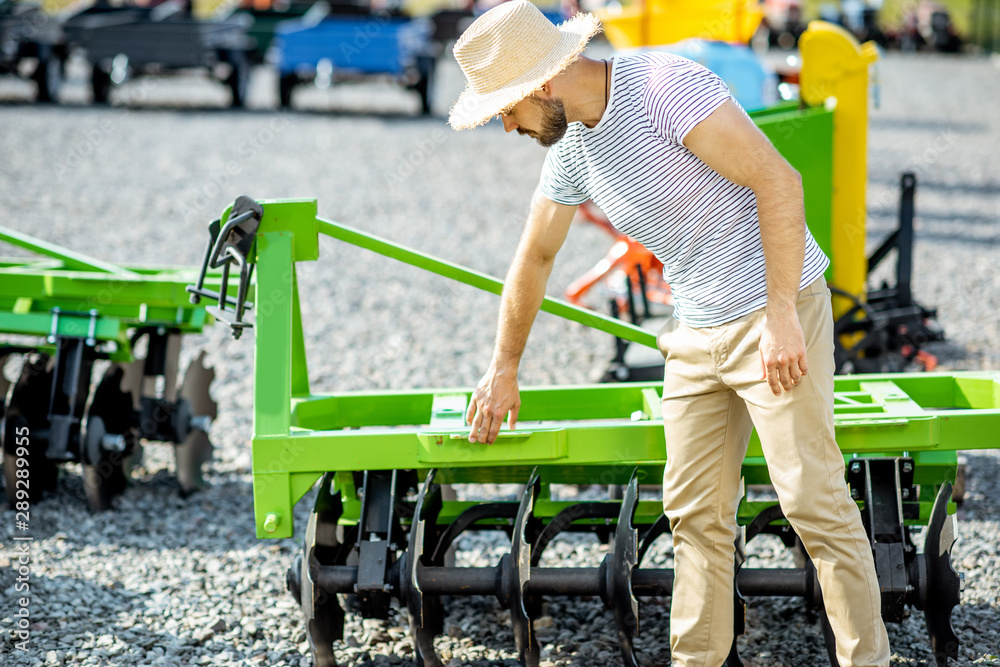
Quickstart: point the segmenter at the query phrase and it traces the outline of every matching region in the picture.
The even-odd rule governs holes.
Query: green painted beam
[[[319,219],[319,232],[343,241],[491,293],[500,294],[503,287],[502,280],[391,242],[374,235],[331,221]],[[555,315],[651,348],[657,349],[655,334],[636,326],[560,300],[546,297],[541,306],[541,310]]]
[[[255,435],[280,435],[289,433],[291,424],[291,389],[293,282],[290,267],[293,256],[294,235],[286,232],[271,232],[257,235],[257,244],[259,253],[257,277],[258,294],[263,296],[255,304],[258,317],[266,320],[269,326],[257,328],[255,338],[254,431]],[[283,470],[279,467],[272,470]]]
[[[51,333],[51,328],[53,317],[50,313],[38,313],[16,314],[0,312],[0,332],[18,335],[29,335],[46,336]],[[63,336],[81,338],[86,338],[89,332],[90,318],[63,315],[58,318],[57,333]],[[98,317],[95,323],[95,340],[124,340],[125,324],[116,318]]]
[[[6,242],[34,253],[61,261],[66,268],[85,271],[93,271],[123,276],[135,275],[132,272],[120,266],[79,253],[73,252],[66,249],[5,227],[0,227],[0,241]]]

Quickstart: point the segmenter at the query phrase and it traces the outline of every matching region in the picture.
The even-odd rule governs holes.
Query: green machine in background
[[[493,293],[502,290],[499,280],[316,216],[315,200],[256,202],[243,196],[213,226],[204,271],[225,261],[241,271],[236,294],[247,292],[250,268],[255,266],[258,295],[268,295],[251,322],[241,301],[215,311],[237,333],[255,327],[253,478],[255,519],[258,538],[292,537],[294,504],[319,482],[315,507],[304,533],[304,547],[288,571],[288,588],[302,607],[315,663],[320,667],[336,666],[333,642],[344,637],[344,613],[336,593],[353,594],[364,618],[386,618],[393,598],[409,609],[414,644],[422,665],[441,665],[432,641],[443,629],[442,596],[490,595],[509,609],[521,664],[538,665],[540,652],[531,626],[542,595],[599,596],[614,614],[625,666],[639,665],[631,644],[638,632],[639,597],[670,594],[673,571],[642,566],[643,557],[655,538],[669,531],[659,500],[639,500],[638,484],[659,481],[665,461],[659,382],[524,388],[517,431],[502,430],[495,445],[469,444],[463,418],[472,388],[314,394],[310,389],[296,262],[319,260],[319,235],[326,235]],[[836,426],[853,494],[861,506],[879,574],[885,620],[899,622],[911,607],[924,611],[931,645],[940,666],[958,655],[958,640],[951,627],[951,611],[959,601],[960,580],[949,562],[956,529],[951,498],[958,449],[1000,448],[1000,373],[852,375],[836,378]],[[800,596],[815,607],[820,600],[815,573],[775,501],[744,500],[737,515],[747,541],[762,533],[776,533],[793,552],[799,566],[785,569],[738,569],[740,594]],[[539,557],[552,539],[562,531],[589,531],[612,545],[600,568],[541,568]],[[455,568],[444,557],[466,530],[504,530],[512,537],[512,549],[494,568]],[[646,346],[655,346],[654,335],[630,324],[547,298],[541,309]],[[443,492],[447,484],[515,482],[526,485],[520,502],[466,502]],[[580,503],[554,499],[550,484],[626,484],[622,499]],[[770,482],[758,443],[753,440],[742,470],[747,485]],[[189,287],[198,298],[217,295],[196,285]],[[922,552],[912,539],[923,530]]]
[[[9,229],[0,228],[0,240],[39,256],[0,259],[0,335],[0,371],[19,355],[22,361],[19,376],[12,382],[0,372],[3,425],[4,478],[8,503],[35,502],[56,489],[59,463],[81,462],[88,506],[95,511],[109,508],[114,497],[124,489],[129,468],[139,460],[142,440],[174,442],[180,491],[188,494],[201,484],[201,465],[211,458],[212,447],[207,434],[217,408],[208,391],[214,372],[203,365],[203,354],[193,361],[178,384],[181,336],[200,331],[212,320],[204,308],[191,304],[185,287],[197,273],[189,269],[171,269],[115,265],[78,254]],[[92,371],[101,360],[111,363],[92,392]],[[209,285],[218,285],[218,276],[209,275]]]

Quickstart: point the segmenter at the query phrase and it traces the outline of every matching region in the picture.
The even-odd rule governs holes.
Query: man
[[[462,36],[453,50],[470,84],[450,113],[454,129],[476,127],[499,113],[505,127],[551,146],[502,295],[496,344],[490,366],[474,393],[467,414],[471,442],[493,443],[506,416],[513,430],[520,406],[517,369],[556,254],[565,239],[577,205],[591,198],[619,230],[639,240],[663,262],[675,301],[675,318],[657,337],[666,362],[663,400],[667,461],[664,477],[664,509],[671,523],[676,563],[671,606],[671,648],[674,665],[718,667],[724,663],[732,645],[734,550],[741,464],[753,426],[757,429],[781,507],[816,566],[842,666],[888,665],[889,651],[873,559],[859,513],[844,481],[844,462],[833,435],[833,342],[830,294],[822,275],[829,262],[806,229],[801,179],[746,116],[719,78],[696,63],[668,54],[635,54],[604,62],[579,55],[600,26],[591,15],[579,15],[557,28],[526,0],[515,0],[485,13]]]

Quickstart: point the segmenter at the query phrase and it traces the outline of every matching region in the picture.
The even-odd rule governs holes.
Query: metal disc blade
[[[3,425],[4,474],[7,498],[13,508],[17,481],[16,471],[22,466],[17,465],[17,445],[24,440],[20,436],[29,431],[27,465],[30,482],[28,502],[34,503],[40,501],[45,494],[55,491],[58,479],[58,464],[45,456],[49,440],[43,435],[49,427],[48,414],[52,381],[52,371],[49,357],[43,354],[27,355],[18,380],[10,390],[5,405]]]
[[[214,420],[217,416],[217,404],[212,398],[209,391],[211,383],[216,376],[213,368],[206,367],[204,362],[206,354],[203,350],[191,363],[186,371],[180,391],[180,398],[186,399],[190,403],[193,415],[200,416],[209,416]]]
[[[507,593],[510,605],[511,624],[518,652],[519,661],[526,667],[537,667],[540,663],[540,649],[535,636],[531,614],[535,601],[525,595],[525,588],[530,576],[531,549],[530,545],[534,543],[541,529],[540,522],[533,515],[534,504],[540,492],[541,483],[536,469],[532,474],[523,494],[514,527],[511,552],[507,560],[509,588]]]
[[[3,373],[4,367],[12,353],[8,352],[0,351],[0,419],[3,416],[8,392],[10,387],[11,383]]]
[[[410,629],[418,662],[426,667],[444,667],[434,650],[433,641],[436,633],[440,632],[444,617],[442,604],[438,596],[427,596],[422,593],[419,582],[424,562],[433,550],[433,542],[437,518],[442,506],[442,487],[433,482],[437,469],[431,469],[419,493],[409,534],[408,547],[405,557],[401,587],[402,598],[408,608]]]
[[[948,502],[951,498],[952,486],[947,481],[940,489],[932,509],[927,528],[923,556],[925,560],[928,578],[925,608],[925,621],[933,653],[939,666],[947,664],[947,657],[958,659],[959,640],[951,625],[951,611],[960,601],[961,579],[951,566],[951,551],[957,536],[955,515],[946,513]]]
[[[633,571],[638,563],[638,532],[634,525],[634,517],[638,500],[638,476],[634,473],[626,488],[620,509],[615,535],[613,551],[608,557],[608,602],[612,607],[624,665],[628,667],[638,667],[638,661],[634,652],[633,641],[639,633],[639,619],[638,602],[632,591],[631,580]]]
[[[191,430],[184,442],[175,446],[176,472],[182,495],[186,495],[195,491],[203,486],[202,470],[203,464],[211,460],[213,447],[208,435],[201,430]]]
[[[120,387],[122,392],[130,394],[132,401],[134,410],[138,410],[142,407],[140,399],[141,395],[143,380],[144,360],[139,359],[131,362],[117,364],[122,370],[122,377]]]
[[[303,557],[295,560],[300,568],[298,577],[299,599],[304,617],[310,649],[315,667],[337,667],[332,642],[343,638],[345,613],[339,603],[337,595],[328,594],[318,588],[315,575],[319,566],[338,564],[342,562],[341,544],[337,537],[337,525],[342,512],[341,494],[331,494],[332,475],[327,473],[320,484],[313,512],[308,522],[303,546]]]

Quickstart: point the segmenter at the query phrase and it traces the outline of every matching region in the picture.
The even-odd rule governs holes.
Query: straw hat
[[[601,29],[598,20],[592,14],[579,14],[557,27],[528,0],[512,0],[490,10],[478,18],[462,35],[454,47],[454,55],[470,83],[451,110],[449,123],[456,130],[469,129],[486,123],[494,116],[523,99],[578,58],[589,40]]]

